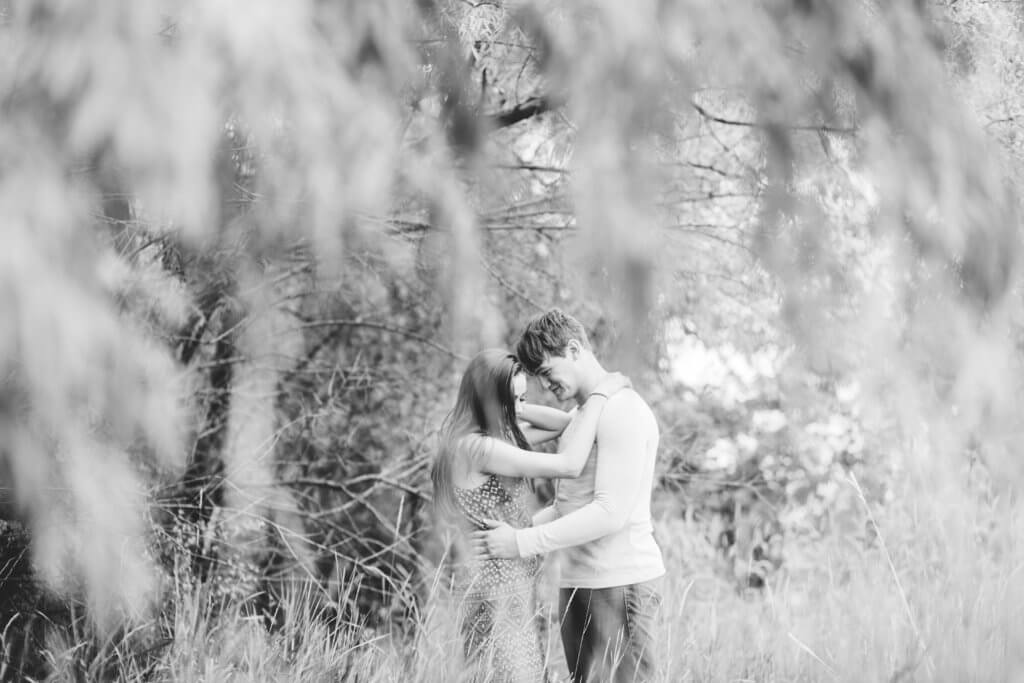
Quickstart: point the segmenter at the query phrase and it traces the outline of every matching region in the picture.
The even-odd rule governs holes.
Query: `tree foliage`
[[[1013,431],[1017,338],[1019,98],[1021,12],[1009,3],[772,0],[724,8],[706,0],[591,2],[342,1],[164,3],[33,0],[0,5],[0,213],[3,217],[0,454],[12,509],[32,530],[35,564],[52,585],[80,586],[101,623],[147,601],[157,560],[240,595],[269,594],[268,583],[314,579],[328,600],[350,599],[351,614],[385,619],[391,606],[415,606],[423,558],[443,554],[430,535],[426,470],[433,442],[466,356],[487,345],[510,345],[523,318],[551,305],[569,308],[588,324],[601,355],[646,386],[666,432],[662,484],[685,508],[735,526],[739,513],[768,501],[764,548],[778,525],[809,539],[841,523],[836,483],[854,466],[882,501],[901,438],[924,435],[936,452],[957,456],[968,447],[1001,472],[1013,468],[1011,439],[979,442],[979,433]],[[724,368],[710,382],[679,370],[695,354],[702,369]],[[147,539],[146,510],[159,533]]]

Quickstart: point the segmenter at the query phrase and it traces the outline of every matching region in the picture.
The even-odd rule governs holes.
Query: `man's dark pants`
[[[560,627],[562,641],[568,667],[574,683],[583,683],[589,681],[608,681],[636,683],[652,680],[655,674],[657,657],[654,639],[654,627],[661,600],[659,588],[660,579],[646,582],[600,589],[562,588],[559,593]]]

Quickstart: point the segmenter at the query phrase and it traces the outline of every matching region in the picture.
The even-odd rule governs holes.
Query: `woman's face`
[[[516,415],[519,415],[521,407],[525,403],[527,388],[527,380],[525,374],[521,373],[517,373],[512,380],[512,390]]]

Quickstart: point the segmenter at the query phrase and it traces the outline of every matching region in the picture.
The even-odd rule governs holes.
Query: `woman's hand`
[[[599,383],[592,393],[599,393],[609,397],[622,389],[633,387],[629,378],[621,373],[613,372],[606,375]]]

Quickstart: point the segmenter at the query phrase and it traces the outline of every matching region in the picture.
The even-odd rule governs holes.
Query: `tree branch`
[[[308,477],[296,477],[277,481],[276,485],[289,486],[310,486],[342,492],[349,495],[354,495],[352,490],[347,486],[355,482],[342,483],[327,479]],[[376,482],[402,491],[412,496],[429,501],[431,500],[431,495],[410,485],[378,475],[365,475],[360,479],[365,480],[370,479]]]
[[[554,109],[557,105],[548,96],[534,96],[507,110],[487,115],[491,125],[495,130],[511,126],[517,123]]]
[[[728,119],[711,113],[699,104],[695,102],[690,102],[694,109],[703,117],[711,121],[725,125],[755,128],[760,128],[764,126],[760,123],[751,121]],[[824,132],[840,134],[852,134],[858,131],[857,127],[846,128],[836,127],[825,125],[810,125],[803,124],[797,125],[784,126],[790,130]]]
[[[540,172],[548,173],[567,174],[571,172],[567,169],[554,166],[537,165],[526,163],[518,164],[496,164],[492,167],[507,170],[518,170]]]
[[[300,327],[307,329],[323,327],[348,326],[370,328],[401,335],[432,347],[454,358],[461,360],[468,360],[466,357],[426,337],[402,328],[382,323],[353,319],[333,319],[304,322]]]

